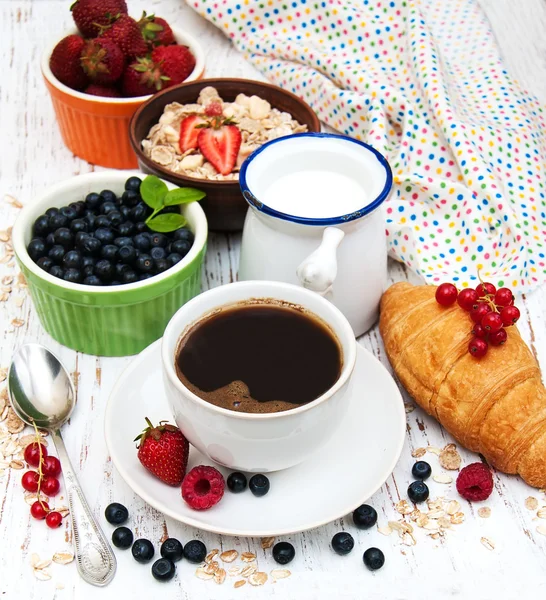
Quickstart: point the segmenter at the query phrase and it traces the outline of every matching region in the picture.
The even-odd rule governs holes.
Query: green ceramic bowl
[[[125,180],[132,175],[144,176],[140,173],[123,171],[105,171],[78,176],[51,187],[22,210],[12,230],[13,246],[19,265],[27,280],[30,293],[42,324],[48,333],[61,344],[85,353],[106,356],[120,356],[136,354],[163,335],[165,327],[172,316],[182,305],[200,292],[201,269],[206,249],[207,233],[207,222],[204,212],[197,202],[184,206],[182,210],[195,237],[193,247],[183,260],[167,271],[145,281],[109,287],[97,287],[66,282],[50,275],[33,262],[26,250],[34,220],[51,207],[60,207],[84,198],[89,192],[110,189],[119,194],[123,193]],[[166,181],[169,190],[177,187]]]

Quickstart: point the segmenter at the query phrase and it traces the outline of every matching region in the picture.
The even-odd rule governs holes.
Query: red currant
[[[48,476],[57,477],[61,472],[61,466],[60,462],[57,457],[51,456],[47,456],[43,462],[42,468],[42,472],[44,476]]]
[[[482,297],[488,295],[495,295],[496,291],[496,287],[492,284],[488,282],[487,282],[479,284],[476,288],[476,290],[480,297]]]
[[[485,314],[480,322],[483,328],[488,332],[494,332],[500,330],[503,326],[503,322],[499,314],[494,312],[490,312]]]
[[[510,326],[516,323],[520,317],[520,312],[518,308],[514,306],[510,305],[503,308],[500,314],[504,326]]]
[[[24,458],[28,465],[35,467],[38,467],[40,462],[40,450],[42,458],[47,457],[47,450],[44,445],[40,444],[36,442],[34,442],[26,446],[24,453]]]
[[[483,302],[479,302],[470,312],[470,316],[472,320],[476,323],[481,323],[483,317],[487,314],[492,310],[488,304]]]
[[[494,301],[497,306],[508,306],[514,304],[514,297],[512,291],[508,288],[501,288],[497,290],[495,296]]]
[[[470,342],[468,347],[469,351],[474,357],[479,358],[483,357],[487,353],[488,347],[487,342],[483,339],[477,338],[473,338]]]
[[[53,529],[60,527],[62,523],[62,516],[59,512],[55,511],[53,511],[48,513],[45,519],[46,521],[47,526],[48,526]]]
[[[38,490],[39,482],[39,475],[37,472],[29,470],[23,474],[21,481],[22,485],[25,490],[33,493]]]
[[[457,301],[460,307],[467,311],[470,311],[477,304],[479,296],[475,289],[468,288],[463,290],[458,294]]]
[[[508,336],[505,329],[501,329],[490,334],[489,338],[489,342],[494,346],[498,346],[503,345],[506,341]]]
[[[46,516],[49,512],[49,506],[47,502],[41,501],[35,501],[31,506],[30,510],[31,514],[35,519],[42,520],[46,518]]]
[[[41,491],[48,496],[54,496],[60,491],[60,486],[59,482],[56,478],[49,476],[44,479],[41,486]]]
[[[487,333],[480,323],[476,323],[473,328],[471,332],[476,338],[484,339],[486,337]]]
[[[449,306],[453,304],[457,299],[458,293],[457,288],[453,284],[449,283],[442,283],[437,289],[435,295],[436,300],[440,305],[445,306]]]

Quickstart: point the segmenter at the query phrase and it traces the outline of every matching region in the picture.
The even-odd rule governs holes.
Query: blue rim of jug
[[[268,142],[264,144],[250,155],[242,164],[239,175],[239,183],[242,194],[249,205],[264,213],[273,217],[300,224],[319,226],[330,226],[343,224],[360,218],[369,214],[379,207],[388,196],[391,190],[393,181],[391,168],[385,157],[374,148],[368,144],[343,135],[324,133],[308,132],[284,136]],[[259,201],[251,192],[246,182],[246,171],[251,162],[262,152],[271,145],[285,141],[289,138],[298,138],[307,137],[338,139],[358,145],[373,153],[386,172],[386,180],[384,188],[374,200],[362,208],[351,213],[335,217],[321,218],[309,218],[296,216],[273,209]]]

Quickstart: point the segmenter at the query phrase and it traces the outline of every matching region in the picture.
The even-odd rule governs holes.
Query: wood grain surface
[[[21,470],[7,469],[0,478],[0,598],[42,600],[82,598],[178,598],[182,599],[283,598],[523,598],[538,597],[546,591],[545,561],[546,537],[536,529],[545,522],[525,506],[526,497],[536,497],[539,507],[546,505],[546,496],[516,478],[495,473],[495,491],[484,505],[492,509],[489,519],[478,516],[478,507],[459,499],[465,519],[437,540],[427,536],[427,530],[415,527],[416,545],[405,545],[396,532],[386,537],[376,530],[356,531],[348,518],[289,538],[296,548],[296,558],[289,566],[292,576],[273,585],[270,580],[262,587],[233,588],[233,578],[221,585],[197,579],[189,563],[179,563],[175,580],[162,586],[151,578],[150,567],[136,564],[128,552],[117,551],[118,573],[113,583],[103,590],[92,588],[79,579],[74,564],[48,566],[53,578],[45,582],[35,578],[30,562],[33,552],[45,559],[72,546],[68,521],[57,531],[31,519],[20,482]],[[41,50],[71,24],[68,0],[0,0],[0,39],[3,61],[0,88],[0,231],[8,228],[19,212],[10,199],[27,204],[48,185],[95,168],[73,156],[62,143],[39,69]],[[110,531],[102,516],[105,506],[116,500],[129,507],[135,534],[158,542],[169,534],[185,542],[195,538],[202,539],[209,549],[256,551],[260,570],[269,572],[276,567],[269,550],[261,550],[260,540],[228,538],[197,531],[162,516],[137,497],[116,472],[107,453],[103,435],[103,411],[114,382],[131,358],[98,358],[77,353],[57,344],[43,331],[24,287],[2,281],[0,312],[1,325],[0,367],[7,367],[14,348],[27,341],[40,341],[59,355],[73,375],[77,386],[78,407],[64,432],[67,448],[92,509]],[[542,0],[480,0],[489,17],[510,71],[544,102],[546,98],[546,2]],[[138,16],[145,7],[198,36],[206,51],[207,75],[263,79],[232,47],[219,31],[195,15],[181,0],[129,0],[131,15]],[[368,501],[379,511],[379,526],[401,519],[394,506],[402,499],[411,480],[412,450],[430,445],[440,448],[453,440],[405,396],[408,405],[406,442],[399,464],[382,489]],[[203,290],[236,280],[240,239],[237,235],[211,235],[203,276]],[[522,312],[520,330],[542,366],[546,368],[546,292],[544,288],[516,301]],[[355,536],[356,548],[348,557],[337,557],[328,546],[333,534],[346,528]],[[362,552],[370,546],[380,547],[386,555],[386,567],[373,575],[362,566]],[[376,327],[359,340],[388,367]],[[431,497],[458,498],[455,486],[431,482]],[[389,268],[391,282],[417,278],[395,262]],[[6,244],[0,244],[0,279],[16,274],[13,262],[2,262]],[[343,480],[325,484],[324,494],[343,493]],[[439,474],[438,456],[427,452],[425,458]],[[464,465],[480,458],[460,449]],[[488,549],[480,539],[491,539],[495,549]]]

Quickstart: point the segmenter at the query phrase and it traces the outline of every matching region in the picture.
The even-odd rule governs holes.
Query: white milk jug
[[[244,225],[239,271],[239,280],[270,280],[302,285],[326,297],[343,312],[358,336],[367,331],[377,319],[380,299],[387,283],[387,249],[384,218],[380,207],[392,188],[392,174],[386,159],[374,149],[366,144],[345,136],[317,133],[305,133],[280,138],[264,144],[246,160],[241,169],[239,181],[242,192],[250,207]]]

